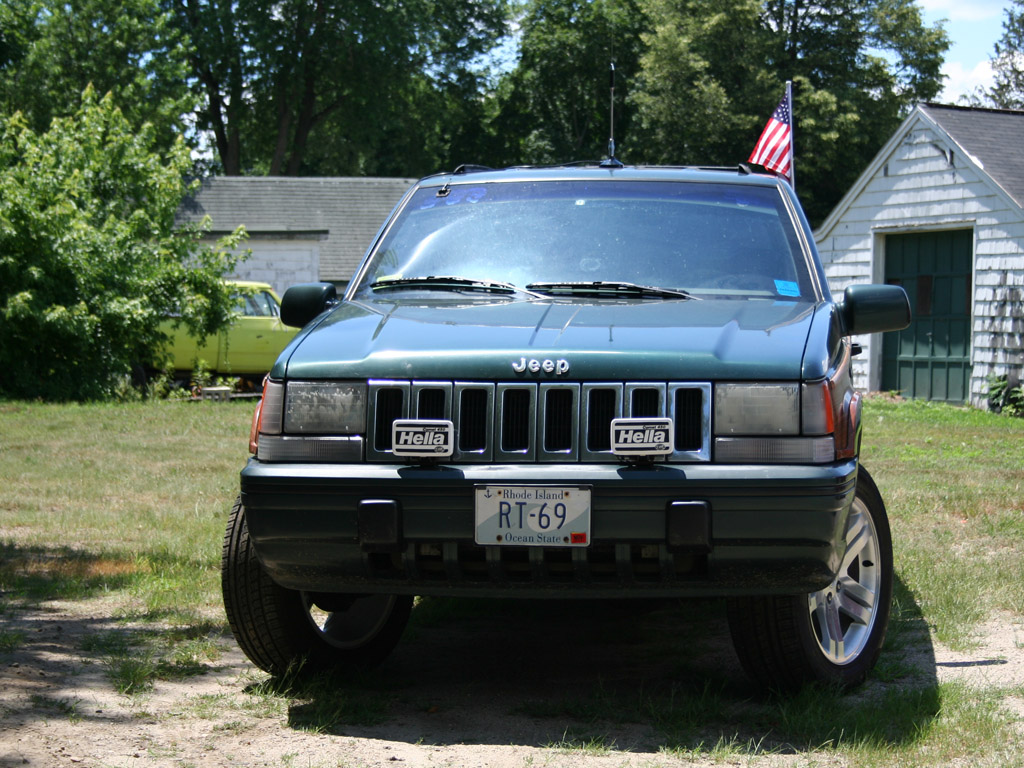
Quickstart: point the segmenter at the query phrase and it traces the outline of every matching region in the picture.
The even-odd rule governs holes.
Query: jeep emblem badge
[[[637,457],[663,456],[672,453],[674,440],[674,424],[671,418],[618,418],[611,421],[611,443],[612,451],[615,455]]]
[[[512,369],[517,373],[522,373],[526,372],[535,373],[546,373],[558,375],[563,375],[569,373],[569,362],[564,359],[556,359],[558,360],[546,359],[540,360],[521,357],[519,361],[512,361]]]
[[[454,427],[452,421],[446,420],[395,419],[392,424],[392,452],[395,457],[432,458],[450,457],[453,453],[454,441]]]

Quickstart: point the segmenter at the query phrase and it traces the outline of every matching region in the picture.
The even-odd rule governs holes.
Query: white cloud
[[[955,61],[943,65],[942,72],[946,77],[944,89],[939,97],[940,101],[946,103],[956,103],[961,96],[974,92],[979,86],[987,90],[993,83],[993,70],[989,61],[981,61],[969,69],[965,68],[961,62]]]
[[[990,20],[995,18],[1002,19],[1003,11],[1007,4],[1006,0],[974,0],[970,2],[963,2],[963,0],[920,0],[919,4],[928,14],[948,19],[952,23]]]

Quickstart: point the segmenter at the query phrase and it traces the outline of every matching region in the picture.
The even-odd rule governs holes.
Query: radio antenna
[[[601,163],[601,167],[622,167],[623,164],[615,158],[614,121],[614,102],[615,80],[615,66],[613,61],[610,65],[610,127],[609,131],[610,137],[608,143],[608,157],[605,161]]]

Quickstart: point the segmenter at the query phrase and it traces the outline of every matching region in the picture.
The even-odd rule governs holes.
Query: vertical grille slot
[[[500,437],[501,451],[506,452],[526,452],[530,449],[531,429],[531,391],[524,389],[509,389],[502,392],[501,411],[501,433]]]
[[[587,426],[586,441],[587,449],[592,452],[605,451],[611,451],[611,421],[617,416],[617,390],[610,389],[592,389],[589,393],[587,416]]]
[[[538,448],[537,444],[538,412],[539,407],[537,385],[532,383],[503,383],[496,386],[494,396],[494,429],[492,458],[497,461],[520,462],[532,462],[537,460]]]
[[[396,388],[381,388],[377,393],[375,408],[375,431],[374,448],[378,451],[388,451],[392,449],[392,424],[395,419],[403,418],[403,390]]]
[[[703,446],[702,411],[703,400],[701,389],[694,389],[680,388],[675,391],[675,451],[700,451]]]
[[[709,461],[711,456],[711,415],[712,387],[710,383],[695,383],[673,383],[668,385],[668,398],[669,414],[674,420],[675,439],[671,461]]]
[[[658,417],[662,415],[660,411],[660,393],[658,389],[650,388],[636,388],[631,392],[630,411],[632,418],[649,418]]]
[[[418,417],[422,419],[444,419],[447,417],[446,410],[446,394],[444,390],[440,388],[423,388],[418,393],[418,398],[417,409]]]
[[[574,404],[574,394],[572,390],[566,389],[549,389],[546,393],[544,405],[544,451],[549,452],[566,452],[571,451],[573,446]]]
[[[459,406],[460,412],[460,427],[458,436],[459,450],[463,452],[481,452],[486,450],[488,433],[487,425],[488,421],[488,393],[485,389],[468,388],[461,391]]]

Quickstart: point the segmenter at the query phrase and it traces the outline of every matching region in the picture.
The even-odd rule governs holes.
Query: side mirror
[[[845,335],[852,335],[901,330],[907,327],[911,320],[911,311],[908,298],[903,287],[894,285],[863,284],[846,287],[843,300],[839,305],[839,312],[843,322]]]
[[[281,307],[281,321],[286,325],[299,328],[303,327],[328,308],[337,302],[337,293],[334,284],[324,282],[299,284],[289,287],[282,298]]]

